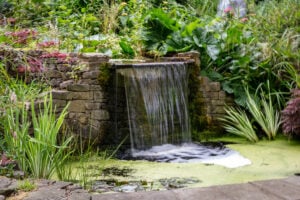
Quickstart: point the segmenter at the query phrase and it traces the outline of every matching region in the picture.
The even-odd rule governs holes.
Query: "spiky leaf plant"
[[[239,108],[227,107],[225,109],[226,114],[223,118],[219,119],[224,122],[224,128],[225,128],[227,132],[243,137],[252,142],[256,142],[259,140],[253,127],[251,122],[245,112]]]

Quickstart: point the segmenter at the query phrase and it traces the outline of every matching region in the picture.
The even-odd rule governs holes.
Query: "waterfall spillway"
[[[156,63],[155,65],[135,64],[132,68],[119,69],[116,71],[124,77],[124,81],[128,114],[130,133],[131,145],[132,149],[145,149],[150,148],[153,146],[165,144],[179,144],[185,142],[190,142],[191,138],[188,109],[188,100],[187,96],[188,90],[188,66],[182,62],[178,62],[174,63]]]
[[[251,164],[251,161],[243,157],[237,152],[222,145],[213,146],[201,144],[196,144],[191,142],[191,133],[189,121],[188,104],[188,64],[181,62],[174,62],[170,63],[153,63],[133,64],[129,65],[125,64],[116,64],[117,77],[121,76],[124,81],[124,85],[125,91],[128,123],[130,131],[131,149],[130,153],[125,152],[122,159],[133,159],[166,162],[184,163],[189,162],[199,162],[211,164],[217,164],[232,168],[241,166]],[[124,101],[124,99],[118,99],[118,94],[115,102]],[[116,123],[116,128],[118,131],[118,123]],[[122,110],[119,114],[123,116]],[[119,79],[116,77],[117,83]]]

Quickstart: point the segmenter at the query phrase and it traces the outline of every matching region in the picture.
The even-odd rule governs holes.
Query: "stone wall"
[[[104,55],[95,53],[96,54],[71,54],[66,58],[62,59],[58,58],[44,58],[45,72],[31,74],[31,78],[40,80],[53,87],[52,94],[54,103],[57,107],[58,112],[62,110],[66,105],[69,105],[68,112],[65,122],[69,130],[75,134],[80,135],[84,138],[91,139],[91,142],[97,144],[103,142],[104,138],[109,142],[119,143],[129,131],[127,120],[127,114],[124,87],[116,75],[115,70],[109,62],[109,57]],[[199,132],[208,130],[219,132],[223,131],[220,125],[218,118],[224,115],[224,106],[233,104],[232,98],[228,97],[225,92],[221,90],[220,83],[211,81],[206,77],[199,76],[200,70],[200,62],[198,53],[192,52],[193,53],[178,54],[176,58],[166,59],[168,61],[172,61],[188,59],[193,61],[190,68],[189,89],[190,110],[192,127],[195,132]],[[41,56],[42,52],[33,56]]]
[[[97,144],[103,141],[103,137],[113,128],[113,120],[111,110],[113,103],[111,99],[114,92],[106,87],[109,85],[110,77],[106,77],[106,82],[100,80],[101,75],[106,76],[101,74],[103,68],[107,68],[108,66],[109,57],[101,54],[80,54],[78,58],[77,62],[73,64],[60,63],[57,59],[46,59],[44,63],[46,70],[43,78],[46,83],[53,87],[52,94],[54,104],[57,106],[58,111],[63,109],[68,103],[68,114],[65,121],[69,130],[75,134],[79,135],[84,138],[89,138],[91,143]]]
[[[199,124],[201,125],[200,131],[206,131],[206,130],[218,132],[223,132],[223,129],[220,122],[219,118],[225,115],[225,111],[224,109],[227,104],[229,106],[234,104],[233,98],[225,93],[221,88],[221,86],[219,82],[215,82],[211,81],[208,77],[199,76],[200,86],[198,91],[199,93],[198,99],[199,107],[201,111],[201,116],[199,120]]]

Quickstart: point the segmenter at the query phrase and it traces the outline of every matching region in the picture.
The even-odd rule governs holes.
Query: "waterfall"
[[[154,146],[166,144],[179,144],[191,141],[188,107],[188,65],[182,62],[177,62],[175,63],[167,63],[143,64],[135,64],[130,68],[117,69],[117,73],[124,77],[124,84],[125,88],[128,117],[128,121],[130,130],[131,150],[141,150],[150,148]]]

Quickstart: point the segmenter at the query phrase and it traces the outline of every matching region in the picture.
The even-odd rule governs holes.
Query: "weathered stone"
[[[99,70],[94,70],[96,71],[91,71],[85,72],[83,73],[82,78],[87,79],[97,79],[98,78],[100,73]]]
[[[225,106],[225,102],[221,100],[213,100],[215,99],[211,100],[212,106]]]
[[[1,195],[0,196],[0,200],[5,200],[5,196]]]
[[[85,112],[85,102],[87,101],[81,100],[73,100],[75,101],[71,101],[70,104],[69,108],[68,109],[69,112]]]
[[[77,82],[80,84],[86,84],[93,85],[91,84],[95,85],[99,84],[99,81],[98,80],[90,79],[81,79]]]
[[[92,100],[93,98],[93,93],[91,92],[70,92],[68,96],[68,99],[71,100]]]
[[[102,62],[108,62],[109,60],[109,56],[106,55],[101,53],[81,53],[83,54],[79,54],[78,57],[83,61],[90,61],[97,62],[95,61]]]
[[[218,82],[212,82],[209,84],[210,90],[210,91],[215,92],[217,92],[221,90],[220,83]]]
[[[100,120],[109,120],[110,116],[109,117],[109,112],[105,110],[94,110],[96,111],[92,111],[91,115],[91,119]]]
[[[53,79],[55,78],[52,79],[47,83],[54,88],[58,88],[60,83],[63,81],[61,78],[59,78]]]
[[[99,91],[94,91],[94,100],[100,100],[104,98],[104,96],[103,92]]]
[[[212,112],[212,113],[221,114],[225,113],[224,108],[224,106],[214,106]]]
[[[61,78],[62,77],[62,73],[56,70],[49,70],[45,72],[45,76],[49,78]]]
[[[74,84],[74,80],[69,80],[65,81],[62,81],[64,82],[60,83],[59,87],[62,89],[66,89],[67,87],[68,86],[72,84]]]
[[[89,91],[90,87],[88,84],[71,84],[73,85],[68,85],[67,88],[68,91],[80,92],[84,92]]]
[[[84,125],[88,123],[88,117],[90,117],[82,113],[78,116],[78,120],[81,124],[85,124]]]
[[[219,98],[219,92],[210,92],[209,91],[208,96],[211,100],[218,100]]]
[[[90,85],[90,90],[102,90],[102,87],[99,85]]]
[[[58,70],[62,72],[65,72],[70,70],[70,65],[68,64],[58,64],[57,67]]]
[[[75,119],[76,118],[76,114],[78,113],[69,112],[68,114],[68,118],[71,119]]]
[[[227,94],[223,91],[220,91],[219,94],[219,99],[223,101],[225,101],[226,95]]]
[[[69,97],[70,93],[69,91],[61,90],[53,90],[51,91],[52,93],[52,98],[55,99],[63,100],[67,100],[71,99]]]
[[[204,86],[208,85],[210,81],[208,77],[202,76],[199,77],[200,83],[200,84]]]
[[[91,110],[100,109],[100,105],[102,105],[100,103],[96,103],[92,102],[94,103],[87,103],[86,102],[85,107],[87,110]]]
[[[66,100],[54,99],[53,100],[53,105],[54,105],[57,107],[55,108],[64,107],[67,105],[67,101]]]
[[[17,190],[18,185],[16,180],[7,178],[5,177],[0,177],[0,195],[8,196]]]

